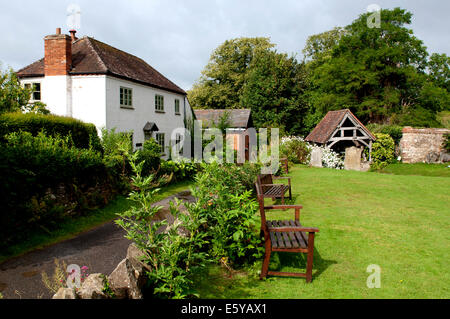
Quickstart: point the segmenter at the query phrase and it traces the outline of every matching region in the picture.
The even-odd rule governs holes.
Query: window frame
[[[156,134],[155,132],[155,141],[157,142],[161,149],[161,154],[164,155],[165,153],[165,133],[161,133],[157,132]],[[162,137],[162,142],[161,144],[161,140],[158,138],[161,137]]]
[[[40,82],[27,82],[29,83],[24,83],[24,88],[27,89],[31,89],[30,103],[31,102],[41,102],[42,100],[42,83]],[[39,99],[36,99],[35,96],[36,93],[39,94]],[[39,90],[36,90],[36,85],[39,85]]]
[[[175,99],[174,106],[175,111],[175,115],[181,115],[180,110],[180,101],[179,99]],[[178,110],[177,112],[177,108],[178,106]]]
[[[160,113],[165,113],[164,106],[164,95],[159,94],[155,94],[155,112]]]
[[[133,89],[128,87],[120,86],[119,93],[119,103],[121,108],[134,109],[133,104]],[[122,102],[126,102],[125,104]]]

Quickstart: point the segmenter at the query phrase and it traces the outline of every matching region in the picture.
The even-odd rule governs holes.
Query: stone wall
[[[438,129],[434,128],[424,129],[417,129],[410,127],[405,127],[403,130],[403,136],[400,142],[400,154],[404,163],[415,163],[422,162],[435,163],[440,161],[440,156],[443,151],[442,145],[444,140],[444,135],[450,133],[450,129]]]

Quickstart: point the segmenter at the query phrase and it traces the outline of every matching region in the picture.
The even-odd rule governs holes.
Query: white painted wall
[[[184,117],[192,118],[192,110],[185,95],[166,91],[105,75],[89,75],[85,76],[50,76],[38,78],[30,78],[22,80],[22,84],[41,82],[41,101],[46,104],[51,113],[64,116],[70,116],[88,123],[93,123],[99,132],[102,127],[109,129],[115,128],[119,132],[128,132],[133,131],[133,146],[139,143],[143,144],[145,139],[143,129],[147,122],[155,122],[159,129],[159,133],[165,133],[166,154],[169,154],[169,142],[173,130],[184,127]],[[132,88],[133,109],[120,107],[120,87]],[[164,113],[155,112],[155,94],[164,96]],[[180,100],[180,115],[175,114],[175,98]]]
[[[143,128],[147,122],[155,122],[159,129],[159,133],[165,133],[165,138],[166,154],[168,154],[169,141],[173,130],[177,128],[184,128],[184,95],[170,92],[135,83],[133,82],[107,76],[106,79],[106,127],[110,129],[115,127],[117,131],[133,131],[133,143],[135,147],[137,143],[144,143],[144,135]],[[120,107],[120,87],[132,88],[133,109]],[[155,111],[155,94],[164,96],[164,113],[159,113]],[[175,99],[180,99],[180,115],[175,115]],[[186,108],[190,108],[186,98]]]
[[[82,120],[83,122],[92,123],[96,126],[100,136],[102,126],[106,128],[106,76],[102,75],[90,75],[88,76],[72,76],[72,115],[74,118]]]

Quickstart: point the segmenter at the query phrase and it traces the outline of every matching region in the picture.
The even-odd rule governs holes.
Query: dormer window
[[[132,99],[132,88],[120,87],[120,106],[124,108],[133,108]]]

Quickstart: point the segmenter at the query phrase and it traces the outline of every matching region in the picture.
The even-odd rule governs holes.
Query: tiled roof
[[[73,75],[104,74],[129,80],[146,85],[182,94],[186,94],[186,92],[169,80],[143,60],[137,57],[90,37],[84,37],[72,43],[72,68],[69,74]],[[17,74],[20,78],[27,77],[35,77],[44,76],[44,59],[42,59],[18,71]]]
[[[341,110],[333,111],[328,112],[322,120],[314,129],[305,139],[306,141],[311,142],[322,144],[327,143],[333,133],[344,118],[345,114],[349,114],[361,127],[373,140],[376,140],[375,136],[363,125],[349,109],[345,109]]]
[[[230,124],[232,128],[247,128],[252,125],[251,114],[251,109],[197,109],[194,111],[196,119],[202,121],[205,128],[211,127],[211,124],[215,123],[222,117],[225,112],[229,112],[230,116]]]

